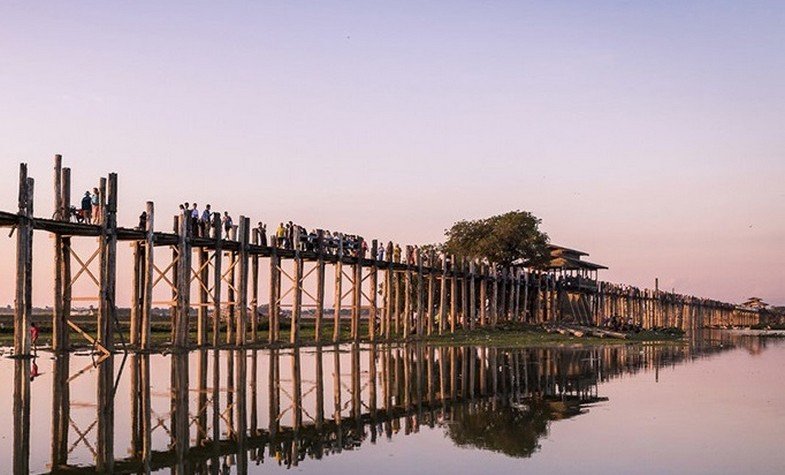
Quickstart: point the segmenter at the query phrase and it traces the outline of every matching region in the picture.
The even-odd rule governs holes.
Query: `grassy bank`
[[[594,345],[650,342],[663,343],[678,343],[683,341],[683,334],[672,331],[645,331],[632,335],[626,339],[610,338],[602,338],[590,336],[578,337],[547,331],[540,326],[517,324],[505,324],[492,328],[478,328],[474,330],[458,330],[452,334],[434,335],[421,339],[429,344],[445,346],[480,345],[512,348],[517,347],[571,345]],[[169,324],[157,323],[151,326],[151,342],[154,349],[162,349],[169,345],[170,337]],[[316,344],[316,330],[313,322],[304,322],[300,329],[300,343],[305,346]],[[51,346],[51,327],[40,325],[39,347]],[[13,346],[13,329],[6,327],[0,330],[0,346]],[[333,332],[332,321],[325,321],[322,328],[320,341],[325,342],[332,342]],[[268,328],[265,324],[258,327],[258,337],[261,341],[248,347],[268,347],[267,340]],[[75,332],[71,332],[71,344],[76,347],[90,347],[89,343]],[[340,342],[351,342],[349,321],[341,324]],[[118,347],[123,340],[128,342],[128,327],[122,324],[115,338]],[[280,325],[280,345],[285,345],[290,339],[290,326]],[[367,323],[360,327],[361,341],[369,341]],[[85,324],[81,327],[90,334],[95,334],[95,324]],[[226,343],[225,328],[221,329],[221,345]],[[193,330],[190,335],[190,341],[195,342],[197,335]],[[213,337],[209,333],[208,342]],[[249,340],[251,336],[250,330],[248,336]]]

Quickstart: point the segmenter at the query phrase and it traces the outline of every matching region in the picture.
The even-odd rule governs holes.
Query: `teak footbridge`
[[[116,333],[121,330],[116,304],[117,242],[129,241],[133,249],[133,276],[128,349],[150,350],[154,304],[170,307],[171,347],[185,349],[195,346],[245,346],[260,343],[281,344],[281,326],[289,326],[289,344],[300,344],[302,320],[312,319],[315,328],[314,343],[320,343],[331,315],[333,342],[340,341],[343,305],[350,309],[350,339],[371,341],[422,337],[496,325],[503,322],[547,323],[568,320],[587,325],[599,325],[605,317],[614,315],[631,320],[643,328],[672,327],[687,329],[720,325],[752,325],[760,319],[756,310],[704,298],[597,282],[591,286],[547,272],[502,265],[407,247],[402,260],[387,252],[386,259],[377,260],[377,240],[370,243],[370,257],[366,257],[361,240],[350,253],[341,241],[335,253],[326,251],[321,231],[313,250],[280,247],[273,236],[268,246],[246,215],[224,237],[219,214],[214,215],[208,236],[200,236],[192,228],[189,209],[174,216],[173,232],[155,231],[155,204],[147,201],[145,229],[117,226],[118,180],[115,172],[99,179],[99,224],[76,223],[71,220],[71,171],[57,154],[54,160],[54,214],[51,219],[34,217],[34,179],[28,175],[26,163],[19,166],[18,212],[0,212],[0,226],[13,227],[16,234],[16,281],[14,319],[14,354],[30,354],[30,324],[32,320],[32,247],[34,230],[54,234],[52,350],[67,351],[71,348],[70,333],[75,332],[104,353],[114,351]],[[97,300],[94,335],[72,319],[73,302]],[[260,270],[265,266],[269,271],[269,298],[267,315],[260,315]],[[97,238],[97,250],[86,259],[71,248],[74,238]],[[97,296],[79,297],[71,294],[78,279],[91,279],[98,288]],[[325,309],[325,267],[334,265],[334,301],[331,309]],[[153,301],[153,291],[159,285],[171,289],[171,300]],[[97,260],[99,272],[91,271],[91,263]],[[159,265],[162,253],[167,259],[166,265]],[[195,326],[195,340],[190,335]]]

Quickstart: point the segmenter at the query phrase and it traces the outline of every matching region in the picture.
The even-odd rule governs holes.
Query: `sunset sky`
[[[652,288],[658,276],[661,288],[734,302],[756,295],[773,304],[785,303],[785,2],[504,2],[500,1],[398,2],[256,2],[1,2],[0,7],[0,210],[15,211],[18,162],[28,162],[36,183],[36,215],[52,216],[52,156],[59,152],[73,169],[74,197],[93,186],[99,176],[115,170],[120,176],[120,225],[133,226],[146,200],[155,200],[160,230],[168,230],[178,202],[193,201],[274,225],[283,220],[405,243],[436,243],[453,222],[522,208],[539,216],[553,242],[591,252],[590,260],[610,266],[601,279]],[[51,242],[45,234],[36,234],[35,304],[51,302]],[[0,237],[0,304],[13,303],[14,240]],[[127,245],[121,244],[121,270],[128,273]],[[119,298],[128,299],[128,286],[118,285]]]

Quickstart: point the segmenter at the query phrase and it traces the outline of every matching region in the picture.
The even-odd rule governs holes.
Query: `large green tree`
[[[529,212],[517,210],[483,219],[457,222],[445,233],[447,240],[445,244],[447,252],[471,258],[485,258],[492,262],[506,266],[521,259],[533,267],[542,267],[549,262],[548,236],[538,228],[542,221]]]

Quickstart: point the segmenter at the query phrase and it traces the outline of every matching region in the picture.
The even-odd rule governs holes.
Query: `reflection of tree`
[[[454,406],[452,420],[446,424],[446,432],[456,445],[463,447],[471,447],[503,453],[508,456],[525,458],[532,456],[540,447],[538,440],[547,434],[549,421],[571,417],[581,413],[581,409],[577,401],[550,401],[539,398],[533,398],[520,405],[514,406],[506,405],[494,408],[488,403],[479,404],[470,408],[466,405]]]

